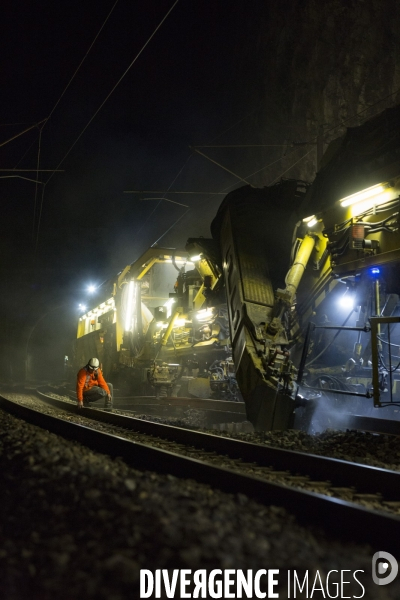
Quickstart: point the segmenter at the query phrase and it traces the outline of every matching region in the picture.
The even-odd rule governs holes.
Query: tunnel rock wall
[[[279,148],[271,148],[268,157],[273,165],[263,169],[250,180],[253,185],[268,185],[281,175],[312,181],[320,163],[321,154],[332,140],[344,134],[347,127],[355,127],[387,108],[400,103],[400,39],[398,33],[400,18],[400,4],[395,0],[323,0],[272,0],[258,3],[256,11],[241,8],[246,26],[246,40],[240,60],[240,69],[249,91],[249,104],[255,111],[255,127],[258,133],[257,143],[283,145]],[[260,164],[260,150],[253,150],[253,164]],[[319,149],[315,141],[318,135],[320,140]]]

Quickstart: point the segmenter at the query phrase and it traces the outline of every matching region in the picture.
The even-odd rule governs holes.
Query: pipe
[[[374,287],[375,297],[375,312],[378,317],[381,316],[380,301],[380,283],[378,278],[377,280],[376,278]],[[377,343],[379,351],[382,351],[382,345],[379,339],[381,332],[380,323],[378,323],[377,327],[378,339],[378,343]]]
[[[161,342],[161,346],[165,346],[167,343],[175,323],[175,322],[179,316],[181,314],[179,310],[175,312],[171,318],[167,328],[165,332]]]
[[[307,234],[304,238],[300,247],[297,252],[294,262],[285,279],[286,286],[285,291],[285,295],[292,301],[295,295],[308,262],[315,245],[316,241],[315,237]]]

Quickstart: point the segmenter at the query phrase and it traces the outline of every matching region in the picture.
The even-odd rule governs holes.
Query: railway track
[[[78,411],[74,403],[57,399],[42,392],[38,393],[42,400],[69,415],[61,420],[0,397],[0,407],[16,415],[66,438],[76,440],[96,451],[120,457],[137,468],[156,471],[207,483],[226,492],[243,494],[263,503],[280,505],[296,514],[300,522],[321,526],[335,536],[369,543],[378,549],[382,546],[393,551],[399,550],[400,530],[400,473],[330,458],[274,448],[147,421],[91,408]],[[106,424],[114,429],[112,434],[92,429]],[[71,422],[77,418],[86,421],[90,426]]]
[[[202,415],[201,424],[204,428],[221,428],[230,429],[237,432],[252,432],[253,428],[247,420],[245,405],[243,402],[178,397],[168,398],[161,402],[153,397],[115,397],[115,408],[124,411],[138,413],[142,412],[152,416],[179,418],[189,409],[196,411]],[[343,413],[336,418],[331,415],[328,427],[339,430],[350,429],[360,431],[390,435],[400,436],[400,420],[350,414]],[[71,399],[76,399],[74,390],[68,390],[68,394]]]

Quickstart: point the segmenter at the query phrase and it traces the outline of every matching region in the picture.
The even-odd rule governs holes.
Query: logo
[[[373,555],[372,562],[372,578],[374,583],[378,585],[386,585],[392,582],[396,577],[398,573],[398,564],[394,556],[387,552],[379,551]]]

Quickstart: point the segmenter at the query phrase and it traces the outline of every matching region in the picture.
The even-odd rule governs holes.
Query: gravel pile
[[[81,597],[112,600],[139,598],[139,569],[148,569],[259,569],[278,568],[282,572],[280,597],[286,598],[286,569],[309,570],[311,580],[318,569],[323,580],[331,569],[364,570],[357,576],[366,590],[365,598],[394,600],[400,596],[400,587],[396,582],[386,587],[375,587],[370,576],[372,550],[368,547],[330,541],[321,533],[302,528],[286,510],[273,506],[267,507],[249,500],[243,495],[234,496],[218,492],[192,481],[135,470],[119,460],[113,460],[0,412],[0,498],[2,509],[0,521],[0,595],[6,600],[61,600]],[[347,595],[361,595],[362,588],[352,580],[353,584],[346,584]],[[324,597],[319,591],[313,598]]]

